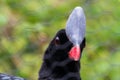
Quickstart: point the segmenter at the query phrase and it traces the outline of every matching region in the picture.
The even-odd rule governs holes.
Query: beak
[[[77,46],[73,46],[69,52],[69,58],[75,61],[79,61],[81,55],[81,51],[79,45],[75,45]]]
[[[69,58],[74,60],[75,61],[79,61],[81,54],[80,45],[79,47],[80,43],[82,43],[83,40],[85,36],[86,22],[85,15],[83,9],[80,7],[76,7],[72,12],[69,17],[66,24],[66,33],[68,38],[73,44],[74,45],[69,52]]]

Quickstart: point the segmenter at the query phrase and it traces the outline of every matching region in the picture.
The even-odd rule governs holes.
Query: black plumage
[[[76,61],[72,60],[68,57],[68,54],[73,45],[69,40],[66,35],[66,33],[64,29],[63,29],[59,31],[58,32],[56,35],[50,43],[46,51],[45,52],[42,65],[40,70],[39,73],[39,80],[81,80],[80,75],[80,61]],[[85,37],[84,39],[80,45],[81,51],[82,54],[83,49],[85,46]]]
[[[0,73],[0,80],[26,80],[24,78],[13,76],[6,74]]]
[[[69,40],[66,35],[66,33],[64,29],[63,29],[59,31],[58,32],[51,42],[50,43],[48,47],[45,52],[42,65],[40,70],[39,72],[39,76],[38,80],[81,80],[80,73],[79,74],[80,68],[80,61],[75,61],[69,58],[68,55],[69,52],[73,45]],[[13,76],[6,74],[0,73],[0,80],[25,80],[24,78]],[[82,54],[83,49],[85,46],[85,37],[84,39],[80,45],[81,51]]]

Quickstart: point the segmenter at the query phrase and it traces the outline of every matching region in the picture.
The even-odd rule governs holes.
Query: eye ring
[[[59,45],[60,45],[60,40],[58,36],[57,36],[54,41],[54,42],[56,46]]]

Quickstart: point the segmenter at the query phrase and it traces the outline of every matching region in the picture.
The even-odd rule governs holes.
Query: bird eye
[[[54,43],[55,41],[55,45],[60,45],[60,40],[58,36],[56,37]]]

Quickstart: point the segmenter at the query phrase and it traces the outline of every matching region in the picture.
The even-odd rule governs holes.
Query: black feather
[[[26,80],[20,77],[13,76],[6,74],[0,73],[0,80]]]
[[[50,43],[46,51],[45,52],[43,62],[41,68],[39,72],[39,80],[81,80],[79,70],[80,72],[80,61],[74,61],[70,59],[69,60],[68,53],[72,47],[73,45],[69,40],[67,37],[64,29],[63,29],[59,31],[58,31],[56,35]],[[83,49],[85,46],[85,38],[81,44],[80,43],[81,52],[82,54]],[[56,42],[55,39],[56,41],[56,36],[57,37],[58,37]]]

